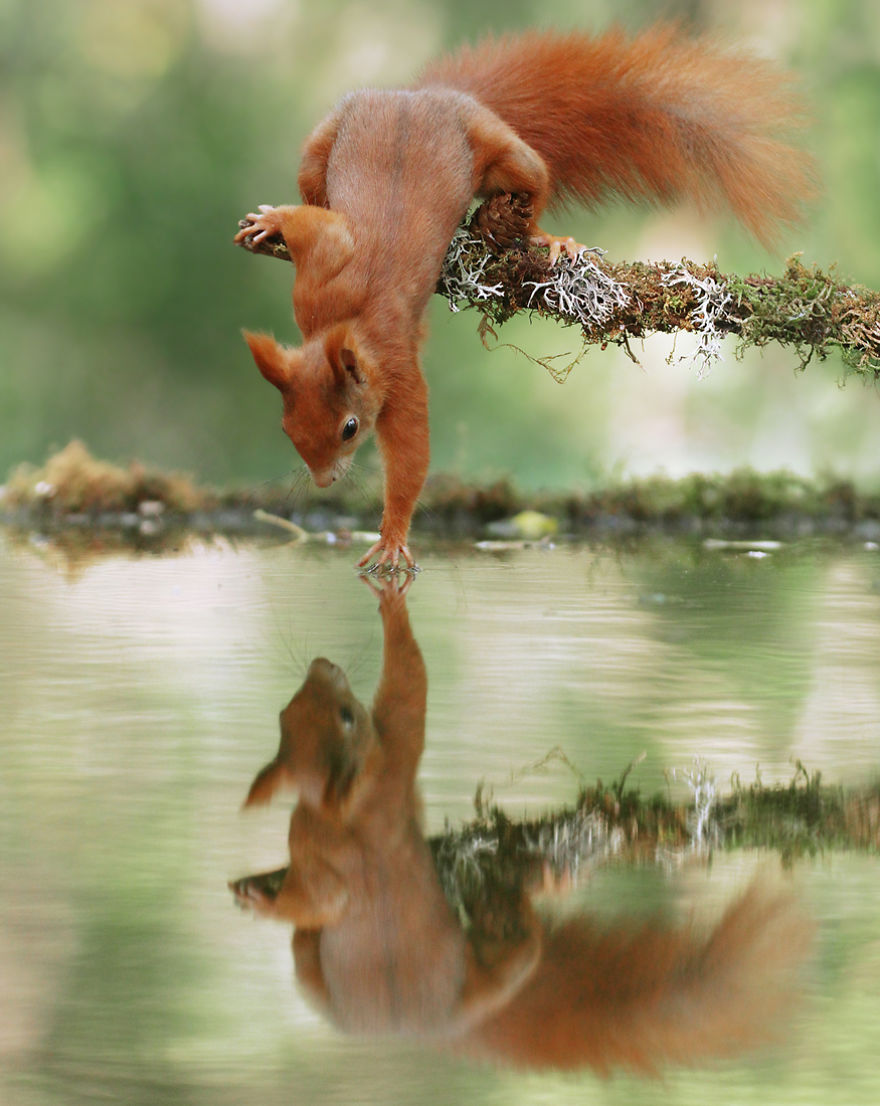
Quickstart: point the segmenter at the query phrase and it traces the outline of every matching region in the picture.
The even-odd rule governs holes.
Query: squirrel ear
[[[286,781],[287,774],[283,761],[277,757],[261,769],[253,781],[246,799],[243,804],[243,808],[259,805],[265,805],[270,801],[274,794]]]
[[[246,330],[242,332],[260,371],[267,381],[283,392],[289,391],[292,379],[289,351],[278,343],[272,336],[262,333],[253,333]]]
[[[366,378],[359,364],[354,351],[348,348],[342,348],[340,351],[340,363],[347,373],[356,383],[361,384],[365,383]]]

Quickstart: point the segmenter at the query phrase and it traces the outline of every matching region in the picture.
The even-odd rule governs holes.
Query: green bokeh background
[[[824,190],[803,226],[786,230],[774,255],[749,240],[727,216],[615,207],[557,217],[554,225],[618,258],[717,257],[723,271],[780,270],[786,255],[800,250],[807,262],[836,263],[843,278],[880,288],[880,7],[857,0],[765,0],[650,3],[643,0],[482,0],[325,0],[320,4],[280,0],[0,0],[0,473],[79,436],[100,456],[180,468],[211,482],[255,482],[282,477],[300,465],[279,427],[278,399],[256,374],[238,332],[242,326],[271,329],[285,341],[297,338],[289,304],[290,272],[274,261],[249,256],[230,244],[238,218],[257,203],[293,201],[299,146],[313,125],[352,86],[405,82],[432,54],[485,32],[533,25],[601,29],[616,21],[635,29],[662,15],[772,58],[796,72],[814,117],[805,140],[817,156]],[[739,465],[833,472],[875,484],[880,467],[874,443],[880,412],[877,393],[854,382],[840,390],[841,364],[829,360],[796,377],[792,355],[773,349],[736,361],[732,350],[705,380],[678,358],[690,348],[688,338],[650,340],[637,368],[618,350],[591,350],[562,387],[512,348],[482,349],[473,312],[454,316],[435,298],[425,364],[432,391],[433,468],[481,479],[510,473],[522,487],[590,487],[625,473],[730,469]],[[500,339],[537,356],[578,353],[576,333],[522,318],[505,326]]]

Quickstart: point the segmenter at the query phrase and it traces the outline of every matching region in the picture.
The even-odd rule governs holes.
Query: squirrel
[[[458,1055],[536,1069],[592,1068],[603,1074],[619,1068],[655,1075],[665,1064],[694,1062],[761,1044],[778,1029],[793,1005],[791,983],[809,944],[810,929],[790,896],[756,882],[733,902],[709,934],[661,921],[617,918],[611,926],[570,910],[557,922],[540,909],[540,892],[564,890],[565,876],[554,877],[535,855],[493,855],[477,880],[471,856],[465,886],[450,900],[421,824],[421,804],[416,778],[425,738],[427,672],[409,622],[405,598],[412,576],[367,584],[379,597],[384,639],[382,672],[371,710],[356,698],[343,671],[322,657],[312,662],[304,683],[282,712],[279,753],[254,778],[244,806],[264,804],[285,785],[299,791],[289,828],[289,868],[237,879],[229,885],[241,907],[295,926],[292,945],[297,979],[313,1005],[345,1033],[406,1035]]]
[[[281,786],[295,787],[300,795],[288,828],[290,864],[276,893],[266,890],[276,873],[249,876],[230,884],[238,902],[259,914],[294,923],[293,951],[297,978],[314,1004],[346,1032],[398,1032],[432,1036],[478,1022],[503,1005],[531,973],[538,954],[537,927],[521,941],[491,951],[470,944],[444,893],[421,827],[421,805],[415,779],[424,744],[427,683],[424,661],[409,624],[405,595],[412,576],[400,587],[393,578],[374,590],[379,596],[384,635],[382,674],[371,711],[355,698],[344,672],[323,657],[312,661],[303,685],[282,712],[279,754],[256,775],[243,806],[266,804]]]
[[[538,223],[547,208],[574,200],[590,206],[612,195],[667,204],[686,197],[703,207],[723,201],[753,234],[769,243],[778,224],[796,220],[802,202],[812,194],[810,159],[783,138],[800,111],[783,78],[763,61],[727,53],[672,26],[656,26],[630,39],[617,29],[598,35],[536,31],[487,40],[434,62],[410,88],[350,92],[305,141],[298,180],[303,205],[263,206],[245,219],[234,241],[246,245],[281,236],[297,269],[292,306],[304,342],[300,348],[283,347],[267,334],[243,332],[260,372],[283,396],[283,426],[319,487],[326,487],[345,474],[361,441],[375,429],[384,468],[384,506],[379,538],[358,564],[414,566],[407,532],[429,465],[428,394],[419,363],[425,308],[436,285],[446,250],[473,199],[512,194],[530,204],[529,244],[548,246],[551,263],[562,253],[577,256],[577,242],[544,232]]]

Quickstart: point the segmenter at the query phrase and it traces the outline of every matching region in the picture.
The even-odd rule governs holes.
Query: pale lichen
[[[503,295],[503,282],[485,283],[485,272],[493,260],[493,255],[485,251],[482,239],[469,229],[468,225],[461,225],[456,232],[445,257],[441,277],[444,294],[452,312],[459,312],[462,303],[466,307],[480,304]]]
[[[614,315],[630,306],[632,299],[631,291],[616,280],[598,263],[605,251],[597,247],[581,247],[575,259],[563,254],[549,270],[545,280],[524,280],[523,287],[532,289],[526,305],[530,308],[540,306],[575,320],[588,331],[604,328]]]
[[[729,310],[734,298],[726,281],[710,275],[698,277],[683,262],[675,268],[661,274],[661,281],[667,287],[684,285],[696,293],[697,301],[690,314],[693,332],[698,340],[690,358],[698,367],[698,378],[704,378],[718,360],[723,360],[721,349],[723,340],[730,328],[728,320]],[[684,355],[679,360],[687,360],[688,356]]]

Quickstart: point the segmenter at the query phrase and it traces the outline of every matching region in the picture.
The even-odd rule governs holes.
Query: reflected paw
[[[380,610],[390,610],[397,606],[402,604],[419,568],[415,566],[410,570],[402,569],[395,572],[388,571],[382,574],[378,569],[367,568],[361,571],[360,577],[373,594],[379,600]]]
[[[255,914],[264,915],[272,913],[274,909],[274,899],[267,894],[252,877],[247,877],[237,881],[231,882],[228,885],[234,896],[237,905],[243,910],[252,910]]]

